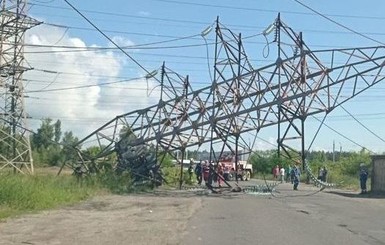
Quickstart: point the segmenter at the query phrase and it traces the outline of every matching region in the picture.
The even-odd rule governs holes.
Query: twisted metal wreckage
[[[385,50],[384,46],[311,51],[302,40],[302,33],[297,34],[281,20],[279,14],[277,19],[263,34],[266,38],[272,36],[278,56],[274,63],[258,68],[253,68],[247,57],[242,41],[241,34],[237,35],[225,27],[217,19],[215,29],[215,59],[212,85],[194,90],[188,77],[182,76],[163,65],[159,77],[154,73],[148,74],[147,79],[155,79],[160,82],[161,93],[158,104],[117,116],[82,140],[76,145],[82,167],[87,171],[100,168],[97,160],[108,157],[112,152],[116,152],[118,156],[117,170],[131,169],[137,182],[151,177],[149,173],[160,175],[158,154],[160,151],[172,154],[177,150],[182,152],[182,159],[187,148],[195,146],[210,145],[210,161],[216,161],[220,155],[216,154],[214,149],[233,152],[238,163],[239,147],[246,148],[251,152],[259,131],[264,128],[276,125],[278,129],[278,154],[300,162],[316,184],[324,188],[332,185],[317,180],[305,163],[305,123],[307,118],[316,114],[327,116],[333,109],[378,83],[384,79],[383,69],[385,58]],[[96,143],[99,150],[96,156],[90,156],[80,150],[81,146]],[[122,132],[130,135],[130,137],[119,137]],[[253,144],[247,143],[251,137],[255,139]],[[74,163],[67,163],[70,167],[75,168]],[[202,35],[209,33],[207,28]],[[294,150],[299,144],[300,150]],[[153,153],[148,155],[150,147]]]

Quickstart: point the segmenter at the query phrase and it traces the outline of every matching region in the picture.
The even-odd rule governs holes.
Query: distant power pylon
[[[27,16],[27,0],[0,0],[1,9],[0,16],[0,170],[10,167],[19,172],[26,173],[33,173],[33,163],[29,136],[29,132],[26,125],[26,115],[24,104],[24,88],[22,76],[25,71],[31,68],[24,66],[24,37],[27,30],[41,23]]]

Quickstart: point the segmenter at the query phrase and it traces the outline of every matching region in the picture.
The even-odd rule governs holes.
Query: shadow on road
[[[370,192],[369,192],[366,194],[355,193],[349,192],[333,191],[329,191],[326,193],[334,194],[346,197],[353,198],[368,199],[366,198],[377,199],[385,199],[385,193],[381,193],[375,192],[376,193]]]

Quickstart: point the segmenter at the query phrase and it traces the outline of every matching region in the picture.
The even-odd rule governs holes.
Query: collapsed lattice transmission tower
[[[13,168],[15,171],[33,173],[33,163],[29,135],[26,124],[26,114],[24,106],[24,98],[23,73],[31,68],[24,66],[24,37],[27,30],[41,23],[27,16],[27,0],[1,0],[0,27],[0,124],[0,169],[4,169],[8,167]]]
[[[210,86],[198,89],[191,87],[190,79],[169,71],[163,66],[160,74],[161,87],[171,93],[167,96],[161,96],[158,104],[121,115],[111,120],[88,136],[78,142],[80,163],[86,166],[97,166],[98,160],[115,151],[121,139],[120,134],[123,129],[129,129],[132,136],[127,152],[134,147],[145,145],[168,152],[209,144],[212,155],[215,161],[214,150],[219,148],[233,152],[237,157],[239,145],[246,145],[250,136],[257,138],[258,133],[265,128],[274,126],[278,128],[277,137],[279,153],[305,166],[305,120],[315,115],[321,115],[325,117],[334,109],[385,79],[385,46],[355,48],[333,49],[312,51],[302,40],[302,34],[295,32],[281,20],[279,14],[274,23],[263,34],[267,36],[271,32],[277,55],[275,62],[254,69],[250,63],[242,43],[241,34],[237,35],[217,21],[215,31],[214,76]],[[90,156],[81,152],[80,147],[98,143],[98,154]],[[176,84],[180,84],[181,91],[175,88]]]

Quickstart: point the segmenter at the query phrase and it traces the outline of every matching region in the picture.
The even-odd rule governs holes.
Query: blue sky
[[[138,62],[149,71],[159,68],[164,60],[169,68],[183,75],[188,75],[196,88],[206,86],[211,83],[206,61],[211,61],[214,53],[212,42],[214,38],[213,32],[207,38],[207,46],[199,34],[219,16],[220,22],[242,36],[247,37],[259,34],[276,18],[279,11],[283,21],[297,32],[302,31],[305,42],[313,50],[352,47],[376,46],[385,41],[385,16],[383,12],[385,2],[380,0],[362,1],[357,0],[323,1],[300,1],[304,4],[318,11],[334,21],[378,41],[370,40],[354,33],[309,10],[294,0],[240,0],[236,2],[228,0],[135,0],[127,1],[119,0],[111,1],[89,0],[77,1],[69,0],[75,7],[107,35],[121,46],[135,45],[127,52]],[[67,48],[65,52],[56,52],[60,49],[50,46],[99,47],[112,47],[114,46],[62,0],[29,0],[29,15],[45,23],[28,31],[26,38],[26,59],[34,71],[26,73],[27,87],[26,109],[32,118],[30,123],[35,129],[39,124],[39,119],[46,117],[62,120],[64,130],[72,130],[80,139],[117,115],[157,103],[159,92],[155,89],[149,96],[146,88],[157,84],[149,84],[143,79],[106,86],[100,84],[144,76],[145,72],[120,51],[114,50],[100,50],[85,52],[73,52],[74,48]],[[385,84],[380,84],[351,100],[343,106],[378,136],[385,138],[385,113],[384,102]],[[353,141],[377,153],[385,152],[385,143],[369,132],[344,111],[336,108],[328,117],[325,123]],[[349,150],[359,150],[360,146],[335,133],[326,127],[322,127],[311,149],[316,150],[322,149],[331,150],[334,141],[338,149]],[[272,63],[277,57],[271,52],[268,57],[264,58],[265,39],[260,35],[245,40],[246,51],[256,69],[263,64]],[[261,130],[260,137],[274,144],[277,133],[275,128]],[[315,120],[307,120],[307,145],[313,138],[318,125]],[[58,91],[51,90],[86,85],[96,85],[92,87]],[[261,141],[257,146],[261,149],[272,147]],[[206,48],[210,52],[207,58]],[[135,47],[144,44],[148,46]]]

